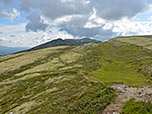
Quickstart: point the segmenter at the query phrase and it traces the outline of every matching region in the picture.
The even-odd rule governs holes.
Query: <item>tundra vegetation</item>
[[[68,46],[54,47],[35,51],[19,53],[19,54],[4,56],[0,58],[0,65],[3,67],[0,67],[0,112],[8,114],[10,113],[21,114],[30,113],[28,114],[39,113],[49,113],[53,114],[58,113],[88,113],[88,112],[92,113],[96,113],[102,110],[114,99],[115,95],[115,91],[111,88],[103,84],[99,83],[90,82],[81,74],[80,69],[82,69],[83,65],[80,60],[83,56],[85,51],[89,51],[89,49],[86,49],[96,44],[87,44],[83,46]]]
[[[64,114],[87,114],[102,113],[105,108],[115,100],[116,96],[116,91],[110,87],[113,84],[124,84],[136,87],[143,86],[152,86],[152,51],[150,42],[152,38],[149,36],[143,37],[136,38],[138,37],[117,38],[98,44],[85,44],[81,46],[62,46],[47,48],[39,50],[19,53],[0,57],[0,113],[5,114],[11,114],[9,113],[18,114],[26,114],[24,113],[32,114],[37,113]],[[144,105],[144,109],[143,109],[141,114],[145,114],[145,112],[150,114],[151,110],[148,109],[152,104],[143,102],[137,102],[133,100],[129,100],[125,105],[122,110],[122,114],[133,114],[128,112],[132,110],[136,110],[140,112],[141,108],[140,107]],[[137,107],[132,107],[136,104],[138,104]]]

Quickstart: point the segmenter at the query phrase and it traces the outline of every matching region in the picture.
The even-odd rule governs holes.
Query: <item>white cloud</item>
[[[25,31],[25,29],[26,23],[21,23],[23,24],[15,25],[4,25],[0,24],[0,30],[3,34],[7,35],[5,34],[12,34],[17,32],[21,32]]]
[[[109,30],[113,28],[113,24],[109,23],[106,23],[104,27],[102,28],[105,30]]]
[[[11,7],[11,6],[14,1],[15,0],[0,0],[0,17],[3,17],[1,16],[9,18],[12,22],[15,18],[20,16],[20,12],[16,9]]]
[[[41,18],[42,21],[43,19],[44,24],[51,25],[49,26],[54,26],[64,22],[67,22],[71,20],[72,18],[72,16],[66,16],[55,19],[57,20],[52,20],[49,18],[42,15],[40,18]]]
[[[129,32],[125,32],[130,30],[130,33],[135,33],[137,32],[137,30],[129,29],[132,27],[128,27],[124,29],[117,25],[117,21],[120,20],[124,19],[124,18],[129,20],[142,12],[150,9],[150,0],[105,0],[72,0],[52,0],[54,1],[47,0],[43,0],[43,2],[40,0],[22,0],[21,4],[20,9],[30,15],[28,17],[29,22],[26,26],[26,30],[32,30],[36,32],[41,30],[44,31],[50,28],[54,27],[58,27],[60,31],[65,32],[76,37],[97,37],[95,36],[101,37],[101,40],[103,37],[114,36],[116,33],[121,34],[125,34],[123,33],[129,34]],[[140,28],[138,32],[144,31]],[[124,22],[123,25],[127,26]],[[145,34],[146,32],[142,33]],[[32,16],[31,14],[32,11]]]
[[[73,38],[73,36],[69,35],[65,32],[59,32],[57,28],[48,29],[48,31],[41,31],[35,32],[29,31],[31,32],[25,32],[25,28],[26,24],[24,22],[23,24],[17,25],[0,25],[0,32],[1,30],[3,34],[0,34],[0,45],[14,47],[18,46],[19,47],[27,47],[36,46],[36,45],[50,41],[53,39],[60,38]],[[51,33],[50,31],[51,29]]]
[[[151,17],[150,15],[149,20],[152,21],[152,16]]]
[[[152,22],[148,21],[139,22],[139,21],[122,20],[115,22],[114,25],[113,32],[117,32],[118,34],[123,36],[130,35],[151,35],[152,33]]]
[[[8,18],[12,21],[17,17],[20,17],[20,12],[15,9],[14,9],[10,12],[3,11],[2,10],[1,15],[3,15]]]

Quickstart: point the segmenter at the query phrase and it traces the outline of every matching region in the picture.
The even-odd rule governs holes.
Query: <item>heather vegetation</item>
[[[89,51],[89,47],[95,44],[87,45],[75,47],[69,47],[51,48],[35,51],[37,52],[28,52],[21,54],[15,58],[15,56],[5,59],[1,59],[1,64],[6,65],[9,63],[6,61],[11,61],[15,62],[17,59],[17,57],[24,60],[25,57],[29,59],[32,57],[32,62],[30,59],[29,65],[23,61],[21,61],[25,64],[17,68],[11,65],[11,62],[9,66],[12,70],[5,70],[0,76],[0,108],[0,113],[8,113],[23,114],[27,113],[31,114],[36,113],[50,113],[52,114],[61,113],[61,114],[66,113],[97,113],[101,111],[114,100],[115,96],[115,91],[111,88],[107,86],[100,83],[96,83],[88,81],[81,73],[80,69],[82,69],[83,65],[80,61],[85,51]],[[43,54],[39,57],[39,53]],[[20,65],[18,62],[16,65]]]
[[[128,101],[123,108],[123,112],[122,110],[121,114],[152,114],[152,103],[150,102],[141,102],[143,101],[139,102],[140,101],[136,102],[133,100],[135,99],[132,99]]]
[[[62,46],[47,48],[39,50],[26,52],[10,55],[0,57],[0,113],[5,114],[38,114],[44,113],[55,114],[94,114],[103,113],[105,108],[115,101],[117,96],[115,90],[110,87],[111,85],[116,84],[120,84],[129,85],[127,89],[131,90],[135,88],[128,88],[131,86],[137,87],[146,86],[151,86],[152,82],[152,50],[146,47],[150,46],[150,44],[146,45],[146,40],[138,41],[135,36],[133,41],[129,37],[122,41],[122,38],[118,38],[114,39],[98,44],[87,44],[79,46]],[[122,114],[131,114],[136,111],[140,114],[151,114],[151,103],[139,102],[134,101],[136,100],[129,100],[125,105],[122,110]],[[147,39],[148,43],[152,40],[151,39]],[[125,90],[126,94],[129,91]]]

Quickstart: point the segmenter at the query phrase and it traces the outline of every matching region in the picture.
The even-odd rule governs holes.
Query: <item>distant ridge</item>
[[[5,55],[15,53],[23,50],[30,49],[27,47],[10,47],[0,46],[0,56],[4,56]]]
[[[60,38],[53,40],[49,42],[39,45],[28,50],[25,51],[30,51],[42,49],[50,47],[63,46],[77,46],[89,43],[99,43],[102,41],[98,41],[93,39],[88,38],[78,39],[66,39],[64,40]]]

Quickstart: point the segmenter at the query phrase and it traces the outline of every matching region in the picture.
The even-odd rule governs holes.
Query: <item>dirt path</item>
[[[133,98],[137,101],[143,101],[147,102],[148,101],[152,101],[152,87],[146,87],[148,86],[139,87],[139,88],[123,85],[114,85],[110,87],[114,88],[117,92],[117,97],[115,101],[110,105],[106,108],[102,114],[119,114],[122,110],[122,108],[127,101],[132,98]]]

